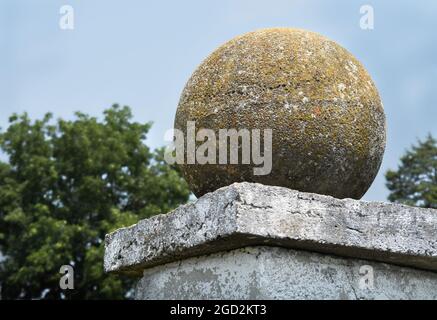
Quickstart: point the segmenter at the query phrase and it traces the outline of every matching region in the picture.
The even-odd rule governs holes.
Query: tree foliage
[[[123,298],[130,286],[129,280],[103,274],[103,242],[105,234],[118,228],[136,223],[140,219],[160,213],[165,213],[188,200],[189,192],[186,184],[175,168],[168,166],[163,159],[163,150],[150,151],[144,142],[151,125],[133,122],[130,108],[115,106],[105,111],[102,121],[82,113],[76,113],[76,119],[69,121],[60,119],[53,123],[51,114],[47,114],[43,119],[32,122],[26,114],[12,116],[7,130],[0,134],[0,145],[9,161],[0,163],[0,250],[5,258],[0,264],[0,277],[3,298],[56,298],[82,299]],[[61,290],[59,284],[61,265],[73,265],[75,290]]]
[[[414,206],[418,206],[426,208],[433,208],[437,209],[437,141],[430,135],[423,141],[418,141],[417,145],[412,146],[401,159],[401,163],[397,171],[388,171],[386,174],[387,186],[390,191],[389,200],[393,202],[401,203]]]

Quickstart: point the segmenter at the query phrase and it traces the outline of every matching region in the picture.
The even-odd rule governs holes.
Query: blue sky
[[[197,65],[219,45],[239,34],[261,28],[278,26],[302,28],[318,32],[334,40],[352,52],[365,66],[377,84],[386,110],[388,129],[387,149],[380,173],[364,199],[369,200],[385,200],[388,193],[384,185],[383,173],[389,168],[397,168],[399,156],[418,138],[424,138],[429,132],[437,136],[437,62],[437,0],[406,1],[302,0],[280,0],[260,1],[256,0],[210,1],[199,0],[169,1],[113,1],[1,0],[0,5],[0,127],[5,128],[10,113],[27,111],[32,117],[40,117],[49,110],[57,117],[71,118],[77,110],[97,115],[115,102],[132,107],[135,119],[141,122],[154,121],[148,140],[149,145],[156,147],[164,144],[163,134],[172,124],[180,94],[187,80]],[[365,31],[359,27],[360,7],[366,4],[373,5],[375,12],[375,30]],[[63,30],[59,29],[60,6],[70,4],[75,10],[75,30]]]

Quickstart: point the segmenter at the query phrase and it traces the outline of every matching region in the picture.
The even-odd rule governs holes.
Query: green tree
[[[437,208],[437,141],[430,135],[423,141],[418,141],[418,145],[412,146],[401,159],[401,163],[397,171],[393,171],[389,170],[386,174],[387,186],[390,191],[389,200],[393,202],[422,207],[427,208]]]
[[[144,142],[151,125],[132,122],[131,109],[115,105],[104,112],[103,121],[79,112],[73,121],[58,120],[53,124],[49,113],[41,120],[31,121],[27,114],[11,116],[8,130],[0,134],[0,146],[9,161],[0,163],[0,250],[5,258],[0,264],[0,278],[3,298],[10,299],[22,298],[73,299],[115,299],[124,298],[131,285],[130,280],[103,274],[103,242],[105,234],[118,228],[136,223],[140,219],[167,212],[190,198],[188,187],[175,168],[169,166],[163,161],[163,149],[151,152]],[[63,290],[59,289],[60,267],[68,264],[74,267],[75,290]]]

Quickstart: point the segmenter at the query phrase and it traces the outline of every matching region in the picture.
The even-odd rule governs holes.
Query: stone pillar
[[[106,236],[106,246],[104,263],[105,271],[138,277],[136,299],[437,299],[437,210],[417,208],[394,204],[360,201],[348,199],[340,200],[332,197],[299,192],[285,188],[246,183],[237,183],[205,195],[193,203],[182,206],[170,213],[143,220],[133,226],[118,230]]]

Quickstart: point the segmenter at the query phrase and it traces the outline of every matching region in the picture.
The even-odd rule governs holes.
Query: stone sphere
[[[386,122],[382,103],[376,87],[363,65],[348,51],[331,40],[310,31],[287,28],[274,28],[255,31],[234,38],[217,49],[201,63],[189,80],[182,93],[175,118],[175,128],[187,133],[187,121],[195,121],[195,132],[202,128],[213,129],[216,133],[220,129],[272,129],[272,171],[266,175],[254,175],[253,167],[257,167],[254,163],[246,164],[181,164],[180,168],[192,191],[199,196],[235,182],[254,182],[285,187],[301,191],[329,195],[339,198],[361,198],[371,185],[380,167],[385,148],[386,134]]]

